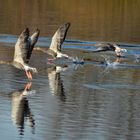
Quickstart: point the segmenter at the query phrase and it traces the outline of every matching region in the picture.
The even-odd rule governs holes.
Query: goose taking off
[[[36,48],[36,50],[39,50],[52,56],[54,58],[50,59],[47,60],[55,60],[57,58],[63,58],[61,57],[67,58],[71,58],[66,54],[62,53],[62,45],[66,37],[68,29],[69,29],[70,25],[70,23],[65,23],[65,24],[59,27],[52,38],[52,39],[49,49],[47,50],[44,48]]]
[[[31,72],[35,72],[35,73],[37,72],[36,68],[31,67],[28,65],[34,46],[36,43],[38,39],[40,31],[38,30],[40,29],[36,29],[36,30],[30,38],[29,29],[27,28],[25,29],[24,29],[22,33],[20,35],[15,45],[14,57],[13,62],[12,64],[17,68],[25,71],[28,78],[30,80],[32,79],[32,75]]]
[[[48,50],[47,49],[47,53],[53,57],[53,59],[64,57],[68,58],[69,56],[66,54],[61,53],[61,47],[66,37],[68,29],[69,29],[70,25],[70,23],[67,23],[63,25],[58,28],[58,29],[55,33],[52,39],[51,44]]]
[[[105,43],[98,43],[100,44],[95,44],[96,47],[100,47],[98,48],[94,51],[92,52],[96,52],[109,51],[115,51],[115,52],[117,56],[117,57],[121,57],[122,56],[122,52],[127,52],[127,50],[125,49],[120,48],[117,44]]]

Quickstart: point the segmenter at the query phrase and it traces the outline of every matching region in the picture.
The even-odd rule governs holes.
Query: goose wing
[[[67,32],[70,26],[70,23],[67,23],[59,27],[57,31],[55,33],[53,37],[51,42],[50,49],[54,51],[54,52],[61,51],[61,46],[65,39],[67,34]]]
[[[15,45],[14,57],[14,61],[19,63],[24,64],[26,61],[27,54],[29,49],[29,40],[28,42],[29,36],[29,29],[27,28],[23,30],[23,31],[20,35]]]
[[[115,50],[115,46],[114,48],[113,44],[107,43],[99,43],[94,45],[97,47],[98,47],[95,51],[95,52],[108,51],[114,51]]]
[[[30,36],[29,47],[28,52],[26,58],[26,63],[28,63],[30,59],[33,49],[38,40],[39,34],[40,34],[40,30],[39,29],[35,29],[37,30],[32,34],[31,38]]]

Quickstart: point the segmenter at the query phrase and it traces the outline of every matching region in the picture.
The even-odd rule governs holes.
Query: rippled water
[[[72,40],[66,40],[64,47],[64,51],[71,55],[80,57],[82,56],[85,61],[84,65],[76,65],[67,60],[57,60],[55,65],[47,65],[47,55],[37,51],[34,51],[31,61],[32,65],[38,68],[39,73],[33,76],[33,81],[30,83],[26,78],[24,73],[17,70],[13,67],[8,65],[0,65],[0,71],[1,73],[0,78],[1,82],[0,87],[1,90],[0,95],[0,131],[1,137],[8,139],[16,139],[20,138],[27,139],[129,139],[127,138],[135,139],[139,139],[140,135],[140,115],[139,111],[140,105],[140,95],[139,91],[140,87],[140,79],[139,75],[140,71],[140,59],[136,57],[140,54],[139,46],[122,44],[122,47],[129,49],[125,58],[121,58],[120,62],[116,62],[116,58],[113,54],[109,52],[105,54],[100,53],[94,54],[90,52],[96,48],[94,46],[95,42]],[[16,40],[16,36],[3,35],[5,36],[0,36],[2,45],[0,51],[1,60],[4,59],[8,61],[12,58],[14,48],[9,46]],[[50,42],[49,38],[41,38],[37,45],[42,46],[44,44],[49,44]],[[109,61],[109,65],[99,62],[105,62],[104,56]],[[26,85],[30,86],[30,91],[25,91],[24,89]],[[84,46],[88,46],[88,50],[80,49]],[[23,91],[25,95],[22,95]]]
[[[34,74],[32,82],[29,82],[24,72],[20,71],[9,65],[3,64],[0,65],[0,133],[1,139],[12,140],[24,139],[27,140],[34,139],[38,140],[53,139],[65,140],[70,139],[83,140],[87,139],[104,140],[111,140],[115,139],[120,140],[139,140],[140,138],[140,64],[139,17],[139,0],[123,0],[112,1],[110,0],[100,2],[91,0],[83,1],[77,0],[77,3],[73,0],[69,3],[63,0],[56,2],[55,0],[30,1],[26,7],[26,1],[19,2],[15,0],[13,2],[6,0],[0,5],[0,64],[2,60],[11,61],[13,57],[14,46],[18,36],[22,29],[28,26],[31,30],[37,27],[41,29],[41,34],[38,42],[36,46],[43,47],[49,47],[51,40],[51,36],[60,24],[69,21],[73,24],[70,29],[66,40],[63,46],[64,52],[70,55],[85,60],[83,65],[77,64],[65,59],[56,60],[53,65],[47,63],[48,56],[38,51],[34,51],[31,58],[30,64],[38,69],[38,74]],[[117,59],[113,52],[98,53],[91,53],[97,48],[94,46],[97,41],[110,41],[119,43],[121,47],[127,49],[124,58]]]

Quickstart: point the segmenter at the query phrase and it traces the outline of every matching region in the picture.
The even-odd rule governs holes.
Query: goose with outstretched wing
[[[40,31],[38,30],[40,29],[36,29],[36,30],[30,38],[29,29],[27,28],[25,29],[24,29],[22,33],[20,35],[15,45],[14,57],[12,65],[19,69],[24,70],[28,78],[29,79],[31,80],[32,79],[32,75],[31,72],[35,72],[36,74],[37,70],[38,69],[29,66],[28,64],[32,53],[34,47],[38,39]]]
[[[116,53],[117,57],[121,57],[122,56],[122,52],[127,52],[127,50],[125,49],[120,48],[119,45],[110,43],[99,43],[94,45],[97,47],[99,47],[94,51],[92,52],[96,52],[109,51],[114,51]]]
[[[52,56],[53,58],[47,60],[55,60],[57,58],[63,58],[61,57],[67,58],[71,58],[66,54],[62,53],[62,45],[65,40],[67,33],[68,30],[71,24],[69,23],[65,23],[65,24],[60,26],[57,30],[52,38],[50,46],[48,50],[47,50],[44,48],[36,48],[36,50],[39,50]]]

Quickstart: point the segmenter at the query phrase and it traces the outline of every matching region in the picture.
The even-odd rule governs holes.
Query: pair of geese
[[[11,64],[15,67],[21,70],[24,70],[29,80],[32,80],[32,73],[37,73],[37,69],[28,65],[31,55],[35,45],[37,42],[39,37],[40,31],[38,28],[30,37],[30,33],[28,28],[27,28],[23,30],[23,31],[20,35],[15,45],[14,58]],[[69,29],[70,25],[70,23],[65,23],[65,24],[59,27],[52,38],[51,44],[48,50],[47,50],[44,48],[36,48],[36,50],[39,50],[44,52],[52,56],[53,58],[54,59],[49,59],[47,60],[52,60],[58,58],[64,57],[70,59],[72,58],[66,54],[62,53],[61,50],[62,43],[63,43],[66,37],[68,29]],[[126,51],[127,50],[120,48],[118,45],[114,44],[106,43],[103,43],[95,45],[100,47],[93,52],[110,51],[115,51],[117,56],[120,57],[122,51]]]

